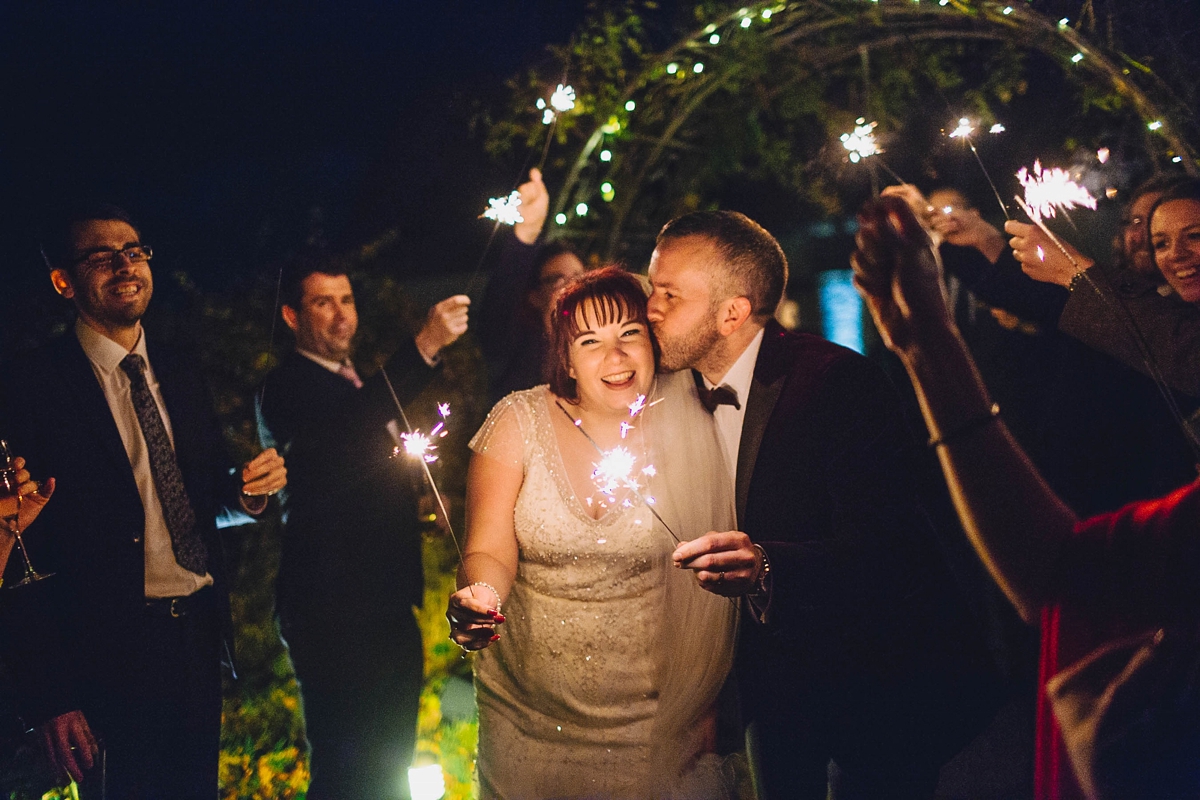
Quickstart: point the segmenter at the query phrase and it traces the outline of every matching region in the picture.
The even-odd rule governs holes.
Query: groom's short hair
[[[720,257],[719,268],[721,272],[711,284],[716,302],[734,296],[744,296],[751,302],[753,315],[761,317],[772,316],[783,296],[788,274],[787,260],[777,240],[760,225],[741,213],[730,211],[700,211],[687,214],[667,223],[657,237],[657,245],[692,236],[706,237],[716,248]]]

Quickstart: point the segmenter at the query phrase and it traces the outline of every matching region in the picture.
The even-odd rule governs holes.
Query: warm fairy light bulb
[[[559,84],[549,100],[550,106],[557,112],[562,113],[574,109],[576,104],[576,94],[574,88],[568,85]]]
[[[1147,126],[1149,130],[1154,131],[1160,130],[1163,126],[1162,120],[1156,120],[1151,122]]]
[[[1095,210],[1096,201],[1086,189],[1072,180],[1068,172],[1059,168],[1044,170],[1039,161],[1035,161],[1032,172],[1022,167],[1016,176],[1025,190],[1024,200],[1035,220],[1055,217],[1058,209],[1067,210],[1078,205]]]
[[[488,200],[489,207],[481,214],[485,218],[494,220],[498,223],[512,225],[525,221],[518,209],[522,202],[518,191],[513,191],[507,198],[492,198]]]
[[[948,134],[949,138],[968,138],[975,130],[967,117],[959,118],[957,127]]]
[[[557,224],[562,225],[567,222],[567,215],[561,212],[555,215],[555,220]]]
[[[1004,125],[1000,123],[995,123],[989,128],[989,133],[994,134],[1001,133],[1007,131]]]
[[[599,155],[600,161],[605,162],[611,162],[612,158],[612,154],[611,150],[606,149],[601,151]]]
[[[740,26],[743,28],[748,28],[752,25],[752,20],[750,17],[746,17],[741,20]]]
[[[703,62],[696,62],[693,67],[693,73],[699,74],[703,72],[705,68]]]
[[[678,73],[679,66],[677,63],[671,62],[666,67],[666,72],[671,75]]]
[[[624,106],[625,110],[631,112],[635,110],[636,106],[636,102],[633,100],[627,100]]]
[[[713,33],[709,38],[709,43],[712,45],[716,45],[720,43],[721,39],[719,34]]]
[[[1077,63],[1081,62],[1084,58],[1083,52],[1078,52],[1070,58],[1073,63]]]
[[[581,202],[577,204],[575,209],[577,216],[585,216],[588,214],[589,208],[586,203]]]
[[[1002,14],[1006,16],[1012,14],[1014,10],[1012,6],[1007,6],[1002,10]]]
[[[852,133],[843,133],[840,139],[844,147],[849,153],[850,160],[855,163],[864,158],[884,152],[878,146],[873,132],[878,123],[874,121],[866,123],[864,118],[860,117],[856,121],[856,126]]]
[[[602,183],[600,187],[602,193],[613,193],[613,183],[605,181],[607,182]]]

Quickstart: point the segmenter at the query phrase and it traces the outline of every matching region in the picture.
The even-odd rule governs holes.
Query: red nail
[[[494,642],[500,639],[501,638],[499,634],[494,634],[490,639],[490,641]]]
[[[505,617],[500,614],[493,611],[489,612],[489,616],[497,623],[501,623],[505,622]]]

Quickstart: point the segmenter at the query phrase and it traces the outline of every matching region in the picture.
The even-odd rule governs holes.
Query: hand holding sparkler
[[[675,567],[694,571],[701,587],[712,593],[728,597],[737,597],[751,593],[755,590],[764,567],[765,557],[762,550],[756,546],[745,533],[738,531],[710,532],[693,540],[679,544],[671,556]]]
[[[1009,243],[1017,260],[1026,274],[1037,281],[1068,287],[1079,272],[1090,268],[1095,263],[1067,242],[1059,242],[1067,255],[1035,224],[1022,223],[1014,220],[1006,223],[1005,230],[1011,236]]]
[[[1025,190],[1025,197],[1015,196],[1016,201],[1033,222],[1055,247],[1073,266],[1071,278],[1081,274],[1090,282],[1077,250],[1070,249],[1048,228],[1044,221],[1045,217],[1054,217],[1059,209],[1066,213],[1069,209],[1079,206],[1096,209],[1096,201],[1085,188],[1074,182],[1066,171],[1058,168],[1043,170],[1039,161],[1035,161],[1033,172],[1022,168],[1016,175]],[[1046,249],[1039,245],[1034,245],[1033,254],[1037,261],[1044,261]]]
[[[532,245],[536,243],[542,231],[549,209],[549,196],[540,169],[532,168],[529,174],[529,181],[520,185],[517,190],[520,199],[523,219],[514,225],[514,232],[518,239],[526,244]]]
[[[460,294],[444,299],[430,308],[423,326],[415,338],[415,343],[422,356],[428,361],[434,361],[442,349],[453,343],[467,330],[470,299],[466,294]]]

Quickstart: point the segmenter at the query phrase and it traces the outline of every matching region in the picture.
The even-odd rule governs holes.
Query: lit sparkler
[[[1035,222],[1055,217],[1058,210],[1066,211],[1077,206],[1081,206],[1094,210],[1096,206],[1096,199],[1084,188],[1071,179],[1070,174],[1061,168],[1043,169],[1039,161],[1035,161],[1032,173],[1023,166],[1016,176],[1024,188],[1023,208]]]
[[[576,93],[572,86],[568,85],[558,84],[549,101],[550,106],[556,111],[560,113],[566,112],[575,108],[576,102]]]
[[[856,126],[852,132],[843,133],[840,138],[844,148],[848,151],[851,162],[856,163],[865,158],[885,152],[878,145],[874,132],[878,123],[874,121],[866,123],[865,118],[861,117],[856,120]]]
[[[865,159],[873,157],[873,163],[878,163],[881,168],[902,185],[907,185],[906,181],[887,165],[880,156],[884,151],[877,142],[874,131],[878,124],[876,120],[868,123],[863,116],[855,120],[855,127],[852,132],[844,133],[839,137],[843,147],[849,152],[848,157],[852,163],[858,163]]]
[[[968,117],[961,117],[957,122],[957,126],[948,133],[948,138],[955,139],[960,139],[965,142],[970,149],[977,163],[988,182],[1006,218],[1011,219],[1007,208],[989,172],[983,162],[971,138],[975,128]],[[1005,132],[1005,127],[1000,123],[996,123],[989,128],[989,133],[995,134]]]
[[[968,118],[964,117],[959,119],[957,127],[948,134],[949,138],[967,138],[973,133],[975,129],[970,123]]]
[[[518,192],[514,190],[508,197],[500,198],[490,198],[488,202],[489,206],[481,216],[488,219],[494,220],[499,224],[516,225],[514,224],[525,221],[519,210],[522,201]]]

